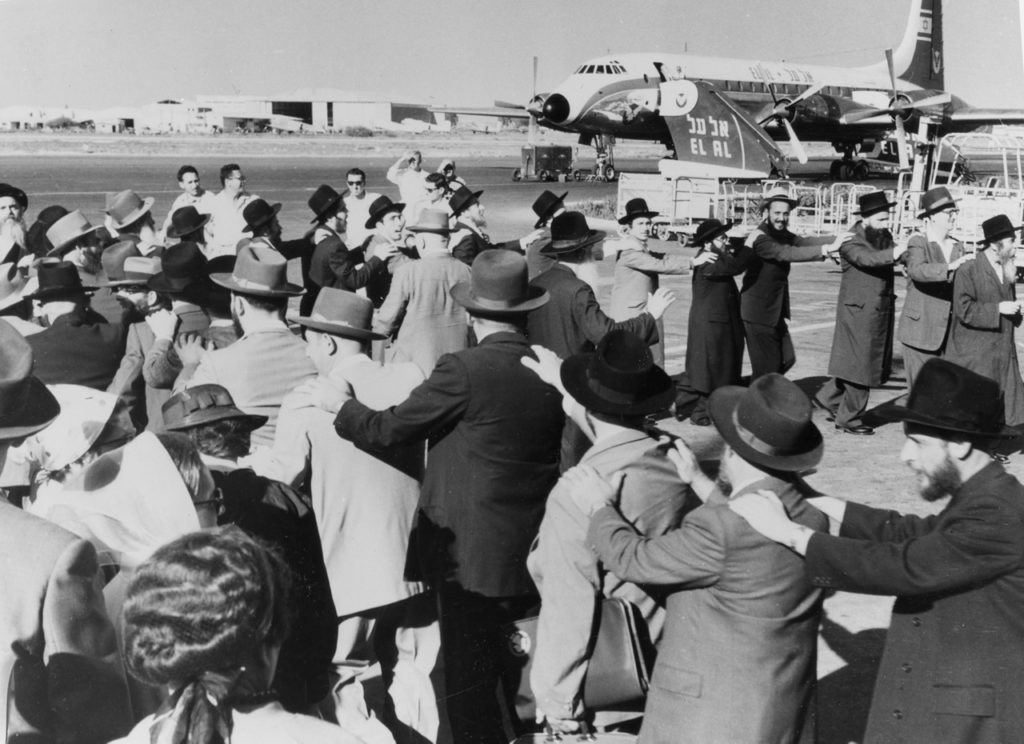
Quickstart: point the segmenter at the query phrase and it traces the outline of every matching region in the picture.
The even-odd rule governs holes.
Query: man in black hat
[[[1024,537],[1024,486],[988,454],[1000,438],[1017,436],[1016,430],[1003,426],[1001,392],[996,382],[943,359],[927,360],[915,380],[905,406],[890,402],[876,411],[884,419],[904,422],[905,442],[899,458],[914,472],[921,497],[931,503],[950,496],[947,505],[935,516],[904,515],[830,497],[814,498],[814,503],[839,527],[838,536],[791,523],[773,494],[750,492],[729,504],[758,531],[806,559],[808,577],[820,588],[897,597],[876,682],[864,742],[970,742],[1015,740],[1024,729],[1024,682],[1018,661],[1024,653]]]
[[[543,230],[544,234],[536,241],[526,246],[526,253],[529,270],[529,275],[531,280],[554,265],[555,259],[540,253],[540,249],[550,240],[550,224],[553,219],[566,211],[564,201],[569,192],[557,195],[549,190],[544,190],[534,201],[531,208],[538,218],[534,226],[535,229]]]
[[[105,741],[127,734],[132,725],[127,691],[119,664],[109,662],[118,650],[114,629],[105,608],[102,590],[104,578],[92,543],[0,499],[0,561],[5,567],[4,590],[0,599],[0,693],[7,702],[0,710],[0,727],[7,741]],[[6,459],[8,448],[45,429],[59,416],[61,406],[40,380],[33,376],[33,352],[29,344],[4,321],[0,323],[0,469]]]
[[[573,356],[563,363],[549,350],[534,346],[539,362],[524,357],[524,363],[566,395],[563,405],[593,437],[593,444],[580,461],[607,478],[617,471],[626,472],[619,509],[641,535],[656,537],[678,527],[684,514],[702,503],[687,484],[700,472],[692,453],[677,443],[675,452],[645,432],[646,416],[670,406],[674,391],[672,381],[654,362],[649,347],[639,338],[621,329],[605,335],[594,353]],[[574,731],[587,716],[582,693],[603,597],[618,597],[633,603],[647,624],[650,637],[655,646],[661,640],[665,617],[664,604],[649,588],[611,576],[586,544],[586,517],[571,499],[566,482],[559,482],[549,495],[543,519],[527,563],[542,600],[529,683],[539,712],[557,731]],[[706,498],[714,484],[703,476],[694,485]],[[677,459],[687,471],[686,484],[681,479],[672,460]]]
[[[547,292],[529,285],[525,258],[508,250],[483,251],[474,262],[470,281],[456,285],[450,292],[467,310],[478,345],[441,358],[428,379],[413,391],[405,402],[380,412],[325,387],[321,406],[339,411],[335,423],[338,434],[366,451],[386,451],[390,446],[422,440],[430,442],[427,467],[410,544],[407,578],[425,580],[439,596],[448,714],[455,742],[508,741],[512,732],[502,730],[502,720],[508,720],[508,701],[499,691],[512,695],[511,679],[502,681],[500,625],[526,616],[538,601],[526,567],[526,557],[544,511],[545,500],[558,477],[558,446],[564,419],[558,393],[520,363],[523,356],[533,356],[526,334],[526,315],[547,302]]]
[[[309,261],[307,291],[300,302],[300,314],[307,315],[315,303],[320,290],[325,287],[339,288],[339,277],[335,269],[342,271],[347,258],[348,250],[342,238],[347,228],[348,210],[343,195],[327,184],[322,184],[309,198],[308,205],[314,214],[313,228],[308,237],[314,247]]]
[[[28,297],[40,303],[41,313],[49,325],[43,331],[27,338],[34,352],[36,376],[47,384],[65,383],[82,385],[105,391],[113,379],[125,350],[126,326],[108,323],[90,308],[89,294],[97,287],[83,286],[77,268],[69,262],[41,263],[38,273],[38,290]]]
[[[938,186],[922,194],[917,216],[922,222],[923,232],[911,235],[908,241],[905,261],[907,268],[907,288],[896,335],[903,347],[903,360],[908,390],[924,362],[933,357],[941,357],[945,350],[948,338],[951,314],[952,280],[956,270],[966,262],[974,259],[974,254],[964,252],[962,244],[950,236],[959,210],[957,204],[946,187]]]
[[[210,219],[210,215],[200,213],[195,206],[187,205],[176,210],[168,216],[168,225],[165,229],[165,235],[170,241],[195,243],[206,249],[206,232],[205,228]]]
[[[955,273],[952,300],[953,314],[945,358],[999,383],[1003,394],[1005,423],[1015,427],[1024,426],[1024,381],[1021,377],[1014,331],[1022,321],[1022,303],[1016,297],[1016,236],[1021,227],[1013,225],[1007,215],[997,215],[982,222],[983,237],[975,260],[964,265]]]
[[[600,340],[609,332],[616,329],[626,330],[652,344],[659,339],[656,322],[675,298],[670,291],[659,289],[651,297],[644,312],[618,323],[605,315],[598,303],[593,287],[587,280],[595,277],[593,250],[605,237],[605,232],[590,229],[585,216],[578,212],[565,212],[552,219],[551,241],[540,249],[541,253],[554,259],[555,265],[532,280],[530,285],[548,293],[551,299],[545,306],[529,314],[527,320],[529,337],[532,343],[550,349],[561,358],[592,352]],[[561,452],[561,466],[563,470],[574,465],[589,446],[589,441],[572,421],[567,421]]]
[[[452,230],[451,243],[451,254],[469,265],[482,250],[499,248],[511,250],[524,254],[527,246],[538,241],[543,235],[543,230],[537,229],[520,239],[494,244],[484,230],[487,226],[484,206],[478,200],[484,191],[473,191],[463,186],[454,192],[449,200],[449,207],[455,220]]]
[[[763,220],[746,240],[755,253],[743,277],[741,291],[741,310],[753,379],[770,372],[785,373],[796,363],[795,353],[786,322],[790,316],[788,281],[791,263],[823,260],[837,250],[840,238],[831,235],[808,237],[797,236],[788,228],[791,211],[798,203],[785,188],[769,191],[762,203]]]
[[[891,203],[883,190],[859,196],[859,219],[850,229],[852,236],[843,242],[839,249],[842,277],[836,308],[836,320],[828,372],[832,376],[819,393],[817,400],[829,412],[837,430],[848,434],[863,435],[873,434],[873,429],[860,421],[868,405],[870,388],[886,384],[891,372],[895,313],[894,264],[906,250],[905,244],[896,244],[889,229]]]
[[[406,204],[392,201],[388,196],[379,196],[369,207],[369,215],[363,226],[371,232],[357,249],[348,251],[335,270],[340,279],[341,288],[354,292],[365,287],[366,295],[377,309],[381,306],[390,289],[392,275],[397,265],[416,256],[415,250],[408,247],[406,241],[404,210]]]
[[[810,585],[802,560],[790,550],[758,534],[728,507],[733,500],[763,489],[774,490],[801,529],[826,530],[828,519],[803,498],[812,491],[799,475],[815,467],[823,455],[822,435],[813,422],[811,402],[796,384],[772,372],[753,381],[749,388],[725,386],[710,394],[709,409],[713,424],[725,442],[717,480],[730,490],[728,496],[705,484],[697,489],[708,497],[703,505],[686,514],[679,528],[654,539],[641,536],[615,507],[624,478],[620,473],[609,482],[588,466],[579,466],[562,476],[578,508],[591,519],[586,540],[609,572],[623,580],[670,587],[665,632],[658,654],[655,680],[648,694],[640,738],[645,741],[675,742],[683,731],[687,740],[697,742],[812,742],[816,647],[823,593]],[[698,480],[704,479],[698,468],[688,468]]]

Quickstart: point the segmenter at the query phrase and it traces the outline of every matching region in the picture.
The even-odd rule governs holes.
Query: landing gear
[[[595,174],[599,179],[607,181],[615,181],[618,174],[614,164],[614,147],[615,139],[613,135],[598,134],[594,136],[592,144],[595,148],[596,153],[595,158]]]
[[[842,152],[843,158],[832,161],[830,166],[829,175],[832,180],[845,181],[866,181],[870,174],[870,170],[868,164],[862,160],[854,160],[854,155],[858,149],[860,143],[832,143],[836,150]]]

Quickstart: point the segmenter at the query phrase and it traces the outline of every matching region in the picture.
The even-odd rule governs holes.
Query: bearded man
[[[889,211],[893,205],[882,190],[859,197],[860,220],[851,227],[852,236],[839,247],[842,276],[836,311],[836,321],[828,372],[832,377],[819,394],[818,404],[828,410],[837,430],[850,434],[865,435],[873,434],[874,430],[860,421],[868,405],[870,388],[884,384],[890,377],[895,316],[894,265],[906,249],[904,245],[895,245],[889,228]]]
[[[989,455],[994,442],[1018,432],[1003,425],[1001,392],[996,382],[941,358],[926,361],[912,385],[905,407],[891,402],[877,409],[880,418],[903,421],[906,440],[900,456],[917,477],[920,494],[927,502],[951,497],[940,513],[921,518],[826,497],[808,499],[838,526],[838,535],[813,531],[789,520],[781,502],[770,493],[749,491],[729,501],[729,508],[743,516],[755,530],[806,558],[806,575],[815,586],[843,591],[896,596],[864,736],[857,741],[923,744],[937,741],[966,743],[1018,741],[1024,728],[1024,681],[1019,662],[1024,652],[1024,557],[1024,486]]]
[[[17,187],[4,183],[0,183],[0,253],[6,253],[15,245],[25,249],[27,229],[24,220],[24,214],[28,205],[28,200],[24,191]],[[19,257],[14,256],[14,261]]]
[[[1021,377],[1015,341],[1015,328],[1022,323],[1021,303],[1016,297],[1015,289],[1016,269],[1014,261],[1016,252],[1015,235],[1020,226],[1013,226],[1006,215],[998,215],[982,222],[983,238],[976,260],[964,264],[955,274],[953,292],[953,317],[947,349],[947,358],[975,372],[995,380],[1002,389],[1005,422],[1011,426],[1018,427],[1024,425],[1024,382]]]

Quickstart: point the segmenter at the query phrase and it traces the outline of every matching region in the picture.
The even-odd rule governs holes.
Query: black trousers
[[[860,424],[860,419],[867,408],[870,392],[869,387],[832,377],[823,387],[818,395],[819,400],[832,412],[838,425],[853,426]]]
[[[539,598],[535,596],[494,598],[467,591],[457,584],[445,582],[437,591],[444,672],[445,704],[452,741],[457,744],[505,744],[532,726],[533,722],[519,722],[514,711],[514,696],[518,688],[518,671],[504,663],[506,639],[502,628],[513,621],[535,614],[539,606]]]
[[[794,366],[796,359],[794,349],[785,319],[780,319],[776,326],[770,326],[744,322],[744,330],[748,352],[752,369],[751,380],[772,372],[784,374]]]

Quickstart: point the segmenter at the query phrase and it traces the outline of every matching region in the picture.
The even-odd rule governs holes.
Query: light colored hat
[[[26,281],[22,276],[16,264],[12,263],[0,264],[0,309],[6,308],[22,300],[25,291]]]
[[[409,230],[415,232],[427,232],[434,233],[446,236],[450,235],[450,230],[448,214],[444,211],[433,209],[424,209],[420,214],[415,225],[408,226]]]
[[[41,469],[49,471],[59,470],[74,462],[86,454],[99,438],[111,416],[118,400],[118,396],[83,386],[67,384],[55,384],[47,386],[60,405],[60,413],[50,425],[26,441],[21,447],[25,458],[38,464]]]
[[[74,242],[85,235],[95,232],[98,228],[92,225],[80,210],[74,210],[55,222],[46,232],[46,237],[54,247],[47,255],[52,256],[63,256],[74,247]]]
[[[134,191],[124,190],[109,197],[106,210],[112,221],[115,228],[119,230],[133,223],[152,208],[155,201],[154,197],[141,198]]]

